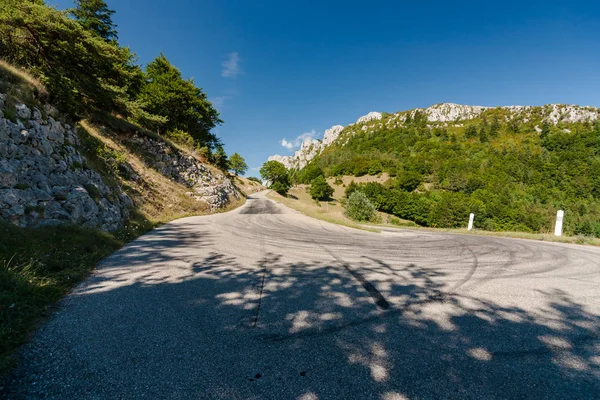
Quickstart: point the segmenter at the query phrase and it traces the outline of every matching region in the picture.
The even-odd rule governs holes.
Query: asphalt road
[[[173,221],[133,242],[101,263],[96,273],[64,300],[59,310],[23,350],[23,360],[4,396],[11,398],[92,399],[96,398],[309,399],[528,398],[600,398],[600,248],[498,238],[404,230],[375,233],[359,231],[314,220],[269,201],[262,193],[253,195],[243,208],[224,214]]]

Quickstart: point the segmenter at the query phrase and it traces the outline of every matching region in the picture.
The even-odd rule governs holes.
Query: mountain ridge
[[[531,118],[541,116],[540,124],[544,122],[555,125],[561,122],[567,123],[590,122],[600,119],[600,109],[596,107],[554,103],[540,106],[526,106],[514,105],[493,107],[489,106],[474,106],[448,102],[435,104],[426,108],[416,108],[391,114],[380,112],[372,111],[365,115],[358,118],[357,121],[346,126],[335,125],[325,131],[322,139],[306,139],[295,153],[289,156],[275,155],[269,157],[268,161],[279,161],[288,169],[302,169],[313,159],[325,149],[337,141],[341,134],[350,127],[361,125],[361,130],[368,131],[371,125],[385,118],[385,127],[398,127],[405,123],[408,118],[413,118],[418,111],[426,114],[428,124],[441,124],[445,126],[452,122],[457,126],[462,126],[464,122],[477,118],[485,111],[499,109],[509,112],[504,121],[509,121],[517,117],[528,123]],[[534,129],[539,133],[542,129],[536,125]],[[379,124],[378,128],[383,128],[383,124]]]

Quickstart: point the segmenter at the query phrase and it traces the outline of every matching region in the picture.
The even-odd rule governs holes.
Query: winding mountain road
[[[8,398],[92,399],[96,398],[291,399],[535,398],[600,398],[600,248],[501,238],[405,230],[370,233],[317,221],[277,204],[258,193],[249,198],[246,206],[228,213],[183,219],[169,223],[134,241],[102,262],[95,273],[63,301],[58,311],[23,350],[22,361],[6,391]]]

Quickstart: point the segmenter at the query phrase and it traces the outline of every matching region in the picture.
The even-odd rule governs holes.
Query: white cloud
[[[223,108],[226,101],[227,100],[231,97],[229,96],[217,96],[211,100],[211,102],[215,108],[219,111]]]
[[[281,140],[280,144],[284,147],[290,150],[293,148],[294,148],[294,144],[288,141],[285,138]]]
[[[294,139],[288,141],[285,137],[280,142],[281,145],[289,150],[295,149],[300,147],[305,140],[310,139],[315,139],[319,134],[313,129],[313,130],[301,134]]]
[[[240,58],[238,52],[233,52],[228,55],[228,59],[222,63],[223,69],[221,75],[228,78],[234,78],[241,74],[242,72],[240,65]]]

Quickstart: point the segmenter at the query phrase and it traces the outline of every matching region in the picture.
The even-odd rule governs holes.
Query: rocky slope
[[[115,161],[111,155],[102,154],[119,169],[118,175],[108,183],[83,154],[83,148],[76,129],[49,116],[48,110],[28,106],[12,99],[10,109],[6,103],[7,96],[0,93],[0,219],[22,227],[34,227],[48,225],[75,224],[90,228],[98,228],[105,231],[114,231],[123,227],[136,205],[118,182],[137,182],[139,187],[151,189],[153,183],[145,182],[126,160],[130,153],[119,154],[125,161]],[[210,212],[225,207],[232,201],[240,199],[240,195],[228,177],[213,168],[207,166],[191,155],[179,150],[159,139],[137,134],[128,139],[130,145],[138,147],[144,155],[142,164],[182,187],[190,198],[207,205]],[[118,154],[102,145],[99,151]]]
[[[356,122],[345,127],[337,125],[325,131],[323,140],[307,139],[296,152],[290,156],[273,155],[268,159],[281,162],[289,169],[301,169],[326,148],[343,136],[351,135],[358,129],[371,132],[384,127],[395,127],[400,126],[409,118],[413,118],[418,111],[424,113],[430,125],[438,125],[447,126],[452,123],[459,127],[467,121],[478,117],[487,110],[493,109],[494,107],[475,106],[463,105],[452,103],[440,103],[424,109],[420,108],[389,114],[384,114],[377,112],[371,112],[359,118]],[[539,118],[543,122],[555,125],[559,123],[571,123],[600,120],[599,109],[592,107],[584,107],[573,105],[552,104],[541,106],[512,106],[496,107],[506,111],[506,119],[518,118],[525,122],[534,118]],[[536,126],[536,130],[541,131],[540,127]]]
[[[110,231],[120,228],[127,217],[132,203],[130,198],[123,193],[107,186],[99,174],[87,166],[87,160],[78,152],[79,141],[75,129],[68,125],[64,125],[51,117],[43,118],[40,110],[36,108],[30,109],[23,104],[17,104],[17,122],[4,118],[3,112],[5,95],[0,95],[0,219],[8,221],[23,227],[28,226],[55,225],[69,223]]]
[[[212,170],[192,156],[183,153],[171,147],[163,141],[146,137],[142,135],[135,135],[130,141],[142,147],[148,155],[147,159],[151,161],[154,168],[166,177],[179,183],[190,189],[188,194],[199,201],[207,203],[212,211],[225,207],[233,200],[239,199],[240,195],[229,178],[219,172]]]

